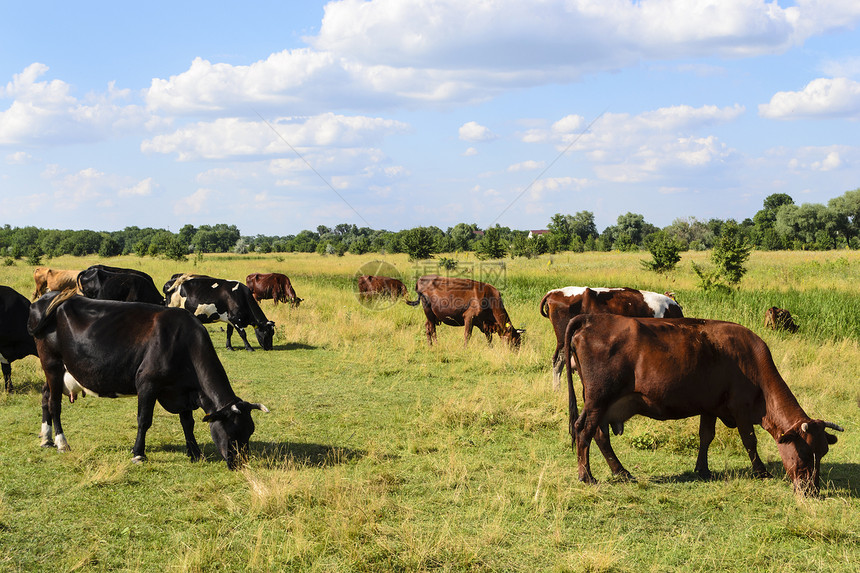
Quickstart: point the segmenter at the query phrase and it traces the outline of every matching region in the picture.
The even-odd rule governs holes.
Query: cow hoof
[[[592,476],[589,475],[585,476],[580,476],[579,479],[582,483],[592,484],[596,484],[599,482]]]
[[[137,464],[141,464],[146,461],[146,456],[144,455],[137,455],[132,458],[132,463]]]
[[[696,469],[695,471],[700,478],[704,480],[709,480],[712,478],[712,474],[708,468],[701,470],[700,469]]]
[[[762,470],[764,471],[760,471],[754,472],[754,477],[757,479],[770,479],[773,477],[771,473],[766,470]]]
[[[55,447],[55,444],[53,440],[49,439],[45,440],[41,440],[40,447],[45,448],[51,448]]]
[[[636,482],[636,478],[627,470],[622,471],[617,473],[612,477],[617,481],[624,482]]]

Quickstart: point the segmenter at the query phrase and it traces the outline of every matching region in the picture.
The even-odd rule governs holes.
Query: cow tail
[[[542,299],[539,305],[539,311],[541,315],[546,318],[549,318],[548,309],[548,305],[545,303],[550,294],[549,291]]]
[[[573,382],[573,369],[572,364],[575,363],[577,371],[582,379],[582,371],[578,356],[576,352],[576,347],[571,343],[572,337],[575,333],[583,324],[588,315],[577,315],[568,322],[565,333],[564,358],[566,362],[567,379],[569,403],[569,431],[572,437],[575,438],[574,424],[578,416],[578,411],[576,397]]]
[[[407,304],[411,306],[418,306],[421,302],[423,298],[427,298],[420,292],[416,291],[417,293],[417,298],[415,301],[405,300],[403,301]]]

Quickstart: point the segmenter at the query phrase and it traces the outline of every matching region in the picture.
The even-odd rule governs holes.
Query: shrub
[[[644,260],[640,261],[643,267],[647,269],[658,273],[662,273],[670,271],[674,269],[681,258],[680,253],[683,248],[683,243],[675,237],[668,234],[661,230],[651,235],[646,241],[646,245],[652,256],[652,260],[648,261]]]

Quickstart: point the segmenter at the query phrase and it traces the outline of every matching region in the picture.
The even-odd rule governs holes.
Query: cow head
[[[515,329],[510,322],[507,322],[501,335],[502,338],[507,341],[511,348],[518,349],[521,342],[521,334],[525,332],[525,329]]]
[[[243,459],[247,454],[250,438],[256,428],[251,415],[252,410],[257,409],[267,412],[269,411],[264,405],[239,401],[216,412],[203,417],[203,421],[210,423],[210,431],[213,441],[227,464],[229,469],[233,470],[241,465]]]
[[[273,339],[275,322],[269,321],[260,326],[255,326],[255,332],[259,345],[265,350],[271,350],[273,347]]]
[[[840,426],[829,422],[808,419],[800,422],[779,436],[777,440],[778,449],[783,461],[788,476],[793,483],[795,492],[805,495],[817,496],[819,492],[820,462],[822,457],[828,452],[829,446],[837,442],[837,436],[825,432],[825,428],[844,431]]]

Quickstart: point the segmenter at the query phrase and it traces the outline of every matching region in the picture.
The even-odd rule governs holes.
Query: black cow
[[[65,393],[73,399],[79,394],[114,398],[123,395],[138,395],[138,432],[132,452],[134,462],[145,460],[145,437],[152,421],[156,401],[169,412],[179,414],[185,437],[188,456],[193,460],[201,458],[201,451],[194,437],[192,410],[203,408],[213,440],[230,469],[236,469],[255,429],[250,410],[257,409],[268,411],[264,406],[243,401],[236,396],[205,328],[184,311],[140,303],[93,300],[67,292],[47,294],[32,304],[27,329],[35,339],[46,381],[43,397],[43,421],[40,435],[43,446],[55,445],[61,452],[69,449],[60,420],[62,398]]]
[[[10,287],[0,285],[0,363],[7,393],[12,391],[11,370],[11,362],[29,355],[38,355],[34,339],[27,333],[27,322],[29,313],[30,303],[28,299]]]
[[[246,285],[240,282],[204,276],[174,275],[163,287],[167,306],[183,308],[195,315],[202,322],[207,323],[219,321],[227,322],[227,332],[226,349],[233,350],[231,339],[234,327],[244,343],[245,350],[254,351],[247,339],[244,329],[248,326],[253,326],[260,346],[265,350],[271,350],[273,346],[274,322],[268,320]]]
[[[138,302],[144,302],[153,304],[164,305],[164,300],[150,275],[144,272],[132,269],[113,267],[102,265],[94,265],[79,273],[77,280],[77,285],[81,294],[93,299]]]

